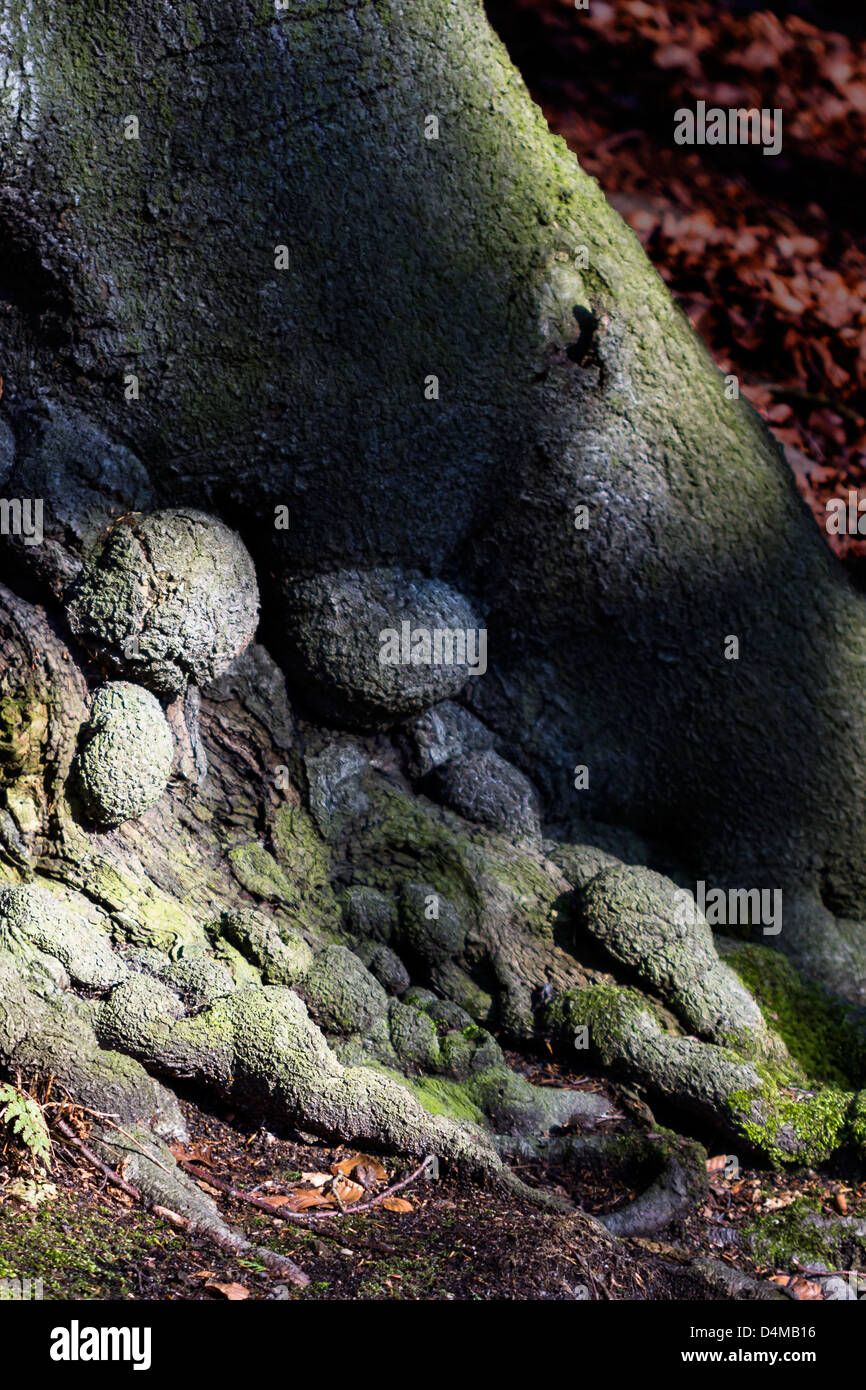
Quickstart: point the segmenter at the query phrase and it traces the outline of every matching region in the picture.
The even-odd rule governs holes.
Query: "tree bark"
[[[118,1065],[192,1077],[286,1123],[501,1172],[487,1133],[468,1124],[545,1128],[557,1107],[509,1077],[486,1027],[523,1039],[545,1026],[562,1037],[588,1022],[596,1058],[777,1156],[818,1152],[753,1066],[788,1055],[759,1016],[742,1028],[743,992],[708,939],[678,935],[671,881],[626,876],[635,904],[682,953],[660,976],[651,950],[623,971],[601,906],[575,925],[573,896],[623,863],[664,869],[679,884],[783,889],[786,915],[778,943],[806,973],[866,1003],[864,808],[864,608],[798,497],[779,448],[744,398],[735,399],[631,234],[535,107],[475,0],[274,5],[203,0],[45,7],[11,0],[0,33],[6,85],[0,110],[3,427],[0,467],[6,497],[45,499],[43,544],[5,538],[0,606],[4,878],[12,888],[32,880],[109,941],[128,975],[108,988],[80,985],[70,1015]],[[255,563],[263,598],[260,640],[200,703],[207,777],[182,710],[167,711],[178,741],[174,781],[143,818],[102,833],[80,822],[68,778],[89,693],[106,674],[66,623],[67,589],[110,526],[126,513],[193,505],[238,529]],[[460,698],[540,791],[545,842],[489,831],[432,804],[405,754],[406,725],[343,731],[317,717],[290,630],[298,580],[386,570],[451,584],[485,616],[489,669]],[[359,889],[382,898],[430,1021],[443,998],[460,1009],[405,1046],[406,1019],[391,1002],[388,1040],[365,965],[389,940],[359,927]],[[406,926],[416,888],[444,898],[462,926],[459,948],[441,959]],[[28,898],[30,946],[6,942],[10,970],[51,1009],[61,1008],[29,954],[54,939]],[[713,990],[687,981],[694,960],[711,967]],[[11,1027],[0,1055],[10,1067],[23,1056]],[[848,1137],[853,1090],[828,1143]],[[469,1027],[476,1061],[454,1061]]]

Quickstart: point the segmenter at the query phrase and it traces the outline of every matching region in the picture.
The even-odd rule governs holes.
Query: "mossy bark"
[[[597,1057],[755,1141],[776,1157],[787,1121],[754,1115],[769,1086],[721,1033],[717,1015],[734,988],[705,941],[698,955],[716,980],[712,999],[683,963],[635,972],[644,993],[613,993],[612,964],[635,970],[631,952],[604,933],[613,961],[582,956],[567,900],[592,875],[568,848],[517,846],[431,806],[408,778],[388,733],[357,739],[353,799],[317,803],[313,785],[339,736],[304,719],[304,687],[283,684],[289,581],[345,569],[405,568],[456,586],[486,618],[490,670],[463,697],[542,790],[546,825],[573,825],[565,840],[593,843],[584,816],[651,831],[684,880],[781,888],[796,907],[779,941],[803,967],[866,1003],[861,917],[866,897],[864,610],[799,500],[778,448],[745,400],[727,400],[722,379],[630,233],[533,105],[476,0],[362,0],[354,6],[217,0],[48,6],[10,0],[0,32],[7,73],[0,116],[0,248],[4,263],[3,417],[16,442],[1,479],[7,495],[45,495],[45,546],[3,542],[0,602],[0,825],[4,882],[38,879],[100,922],[136,982],[70,1006],[79,1027],[155,1070],[187,1074],[312,1129],[498,1168],[489,1140],[434,1113],[501,1119],[533,1109],[480,1046],[461,1049],[456,1036],[474,1022],[524,1039],[539,1025],[549,992],[581,1000],[569,1024],[588,1018]],[[201,507],[241,530],[262,586],[265,647],[255,647],[201,702],[209,774],[199,786],[186,755],[158,806],[105,835],[79,824],[66,790],[89,688],[105,675],[70,635],[58,599],[107,520],[141,506]],[[436,1041],[401,1015],[356,1026],[374,984],[335,1005],[331,979],[312,978],[352,943],[338,895],[359,888],[388,895],[394,922],[371,937],[407,955],[414,979],[458,1012],[436,1020]],[[86,455],[58,441],[56,410],[104,433]],[[442,1070],[403,1089],[387,1074],[422,1055]],[[417,895],[443,900],[438,936],[411,913]],[[852,1098],[846,1092],[832,1133],[796,1150],[814,1157],[843,1133]],[[264,908],[281,943],[231,916]],[[27,1057],[10,1041],[0,1052],[7,1067]],[[588,790],[573,788],[578,764],[589,768]],[[739,638],[739,660],[725,660],[727,637]]]
[[[156,497],[233,511],[272,590],[276,629],[282,576],[400,562],[456,579],[488,609],[492,677],[474,691],[558,808],[667,827],[705,877],[806,887],[848,917],[860,917],[866,892],[864,809],[863,609],[799,501],[778,449],[745,400],[727,401],[722,378],[625,226],[561,140],[551,136],[475,0],[331,5],[149,1],[98,11],[81,2],[44,12],[12,0],[0,38],[10,61],[0,133],[4,161],[3,252],[25,286],[4,329],[4,404],[14,417],[41,387],[80,405],[145,460]],[[590,790],[580,798],[571,787],[575,764],[590,766]],[[140,377],[140,400],[125,400],[124,371]],[[274,505],[288,505],[293,524],[275,532]],[[740,638],[740,660],[724,659],[726,636]],[[439,401],[424,400],[427,375],[439,377]],[[575,507],[589,507],[589,529],[574,529]],[[275,270],[275,246],[288,247],[289,269]],[[126,116],[138,118],[138,139],[124,139]]]

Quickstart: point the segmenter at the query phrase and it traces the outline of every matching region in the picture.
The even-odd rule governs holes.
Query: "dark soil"
[[[255,1254],[232,1260],[208,1244],[192,1241],[140,1208],[75,1157],[58,1153],[51,1177],[58,1191],[32,1209],[9,1193],[16,1165],[9,1153],[0,1174],[0,1277],[43,1278],[46,1298],[173,1301],[235,1298],[309,1300],[703,1300],[716,1297],[690,1265],[697,1255],[709,1256],[761,1279],[790,1280],[792,1296],[818,1298],[822,1290],[797,1264],[771,1269],[750,1254],[748,1232],[760,1217],[804,1197],[829,1215],[866,1213],[866,1184],[804,1171],[776,1174],[747,1169],[731,1174],[710,1172],[707,1198],[686,1219],[650,1239],[616,1242],[582,1213],[560,1217],[492,1186],[482,1187],[447,1175],[432,1181],[419,1180],[399,1194],[412,1210],[395,1212],[381,1208],[300,1224],[273,1217],[233,1197],[213,1192],[224,1216],[254,1242],[291,1256],[311,1278],[310,1288],[298,1289],[269,1274]],[[206,1172],[245,1193],[268,1197],[313,1190],[301,1175],[331,1176],[332,1166],[354,1153],[301,1136],[282,1138],[189,1098],[184,1103],[191,1138],[184,1151]],[[514,1166],[529,1185],[565,1195],[591,1216],[626,1204],[639,1194],[618,1175],[523,1161]],[[536,1082],[603,1090],[609,1101],[609,1113],[592,1128],[600,1134],[652,1132],[638,1097],[595,1078],[511,1055]],[[411,1171],[402,1160],[385,1157],[386,1177],[373,1182],[364,1201]]]
[[[421,1182],[400,1194],[411,1203],[412,1211],[395,1213],[383,1209],[321,1221],[316,1231],[272,1217],[222,1194],[217,1200],[226,1217],[256,1242],[288,1255],[303,1267],[313,1282],[301,1291],[267,1273],[257,1258],[229,1259],[209,1245],[190,1241],[147,1213],[78,1161],[58,1162],[52,1177],[58,1191],[32,1211],[10,1195],[0,1202],[0,1276],[43,1278],[48,1299],[221,1300],[227,1293],[209,1285],[240,1285],[252,1299],[567,1300],[589,1297],[617,1299],[706,1298],[702,1283],[669,1261],[618,1246],[579,1215],[560,1218],[495,1189],[450,1179]],[[236,1188],[261,1195],[290,1189],[303,1173],[326,1173],[351,1151],[247,1129],[234,1119],[185,1102],[193,1158]],[[397,1160],[385,1160],[389,1184],[409,1170]]]

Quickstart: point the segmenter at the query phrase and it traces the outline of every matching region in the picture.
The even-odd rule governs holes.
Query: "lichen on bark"
[[[45,549],[4,542],[0,618],[0,847],[6,909],[0,939],[0,1059],[5,1069],[49,1068],[81,1100],[171,1135],[182,1128],[175,1098],[154,1075],[184,1076],[282,1124],[504,1174],[490,1131],[550,1128],[579,1102],[534,1088],[505,1067],[496,1037],[568,1046],[585,1027],[594,1061],[779,1160],[821,1161],[839,1145],[862,1142],[860,1078],[818,1074],[814,1056],[771,1018],[755,957],[726,965],[703,922],[684,934],[667,910],[674,883],[779,884],[788,906],[779,944],[803,973],[864,1004],[864,611],[804,512],[773,441],[745,400],[726,400],[720,376],[628,230],[534,106],[475,0],[271,6],[208,0],[34,7],[12,0],[0,37],[12,77],[0,115],[0,248],[28,287],[4,316],[2,464],[7,491],[52,478],[64,505],[47,504]],[[157,803],[87,824],[77,816],[72,768],[90,692],[118,673],[167,697],[204,685],[187,744]],[[486,624],[489,665],[477,678],[415,681],[374,670],[383,587],[406,616],[467,625]],[[241,652],[255,625],[258,582],[263,600],[262,644]],[[588,316],[594,327],[591,355],[573,352]],[[740,634],[740,663],[724,661],[723,640]],[[423,744],[417,721],[431,716],[436,738]],[[333,617],[342,594],[352,621]]]

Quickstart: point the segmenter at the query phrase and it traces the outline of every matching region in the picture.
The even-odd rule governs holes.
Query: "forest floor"
[[[140,1207],[76,1154],[56,1152],[49,1184],[22,1183],[9,1154],[0,1161],[0,1278],[43,1279],[44,1298],[56,1300],[555,1300],[705,1300],[717,1297],[692,1266],[703,1255],[776,1286],[795,1299],[820,1299],[825,1295],[811,1271],[783,1258],[767,1264],[750,1254],[749,1234],[760,1219],[803,1201],[827,1215],[866,1215],[866,1182],[804,1170],[773,1172],[747,1168],[727,1172],[721,1153],[708,1158],[708,1193],[699,1207],[652,1238],[610,1242],[590,1221],[553,1214],[497,1188],[448,1177],[417,1180],[379,1206],[354,1214],[350,1206],[380,1196],[412,1170],[401,1159],[377,1158],[301,1136],[281,1138],[189,1097],[183,1102],[191,1140],[174,1151],[207,1175],[199,1184],[214,1197],[223,1216],[252,1241],[291,1257],[311,1278],[302,1290],[269,1273],[254,1252],[236,1258],[178,1232]],[[627,1204],[638,1194],[618,1180],[525,1161],[515,1168],[527,1184],[567,1196],[592,1216]],[[566,1072],[557,1064],[509,1055],[534,1082],[600,1090],[608,1099],[608,1117],[597,1122],[597,1133],[652,1132],[655,1120],[607,1080]],[[206,1177],[274,1204],[272,1216],[213,1186]],[[310,1224],[280,1218],[279,1209],[301,1215]],[[335,1187],[347,1211],[337,1211]]]

